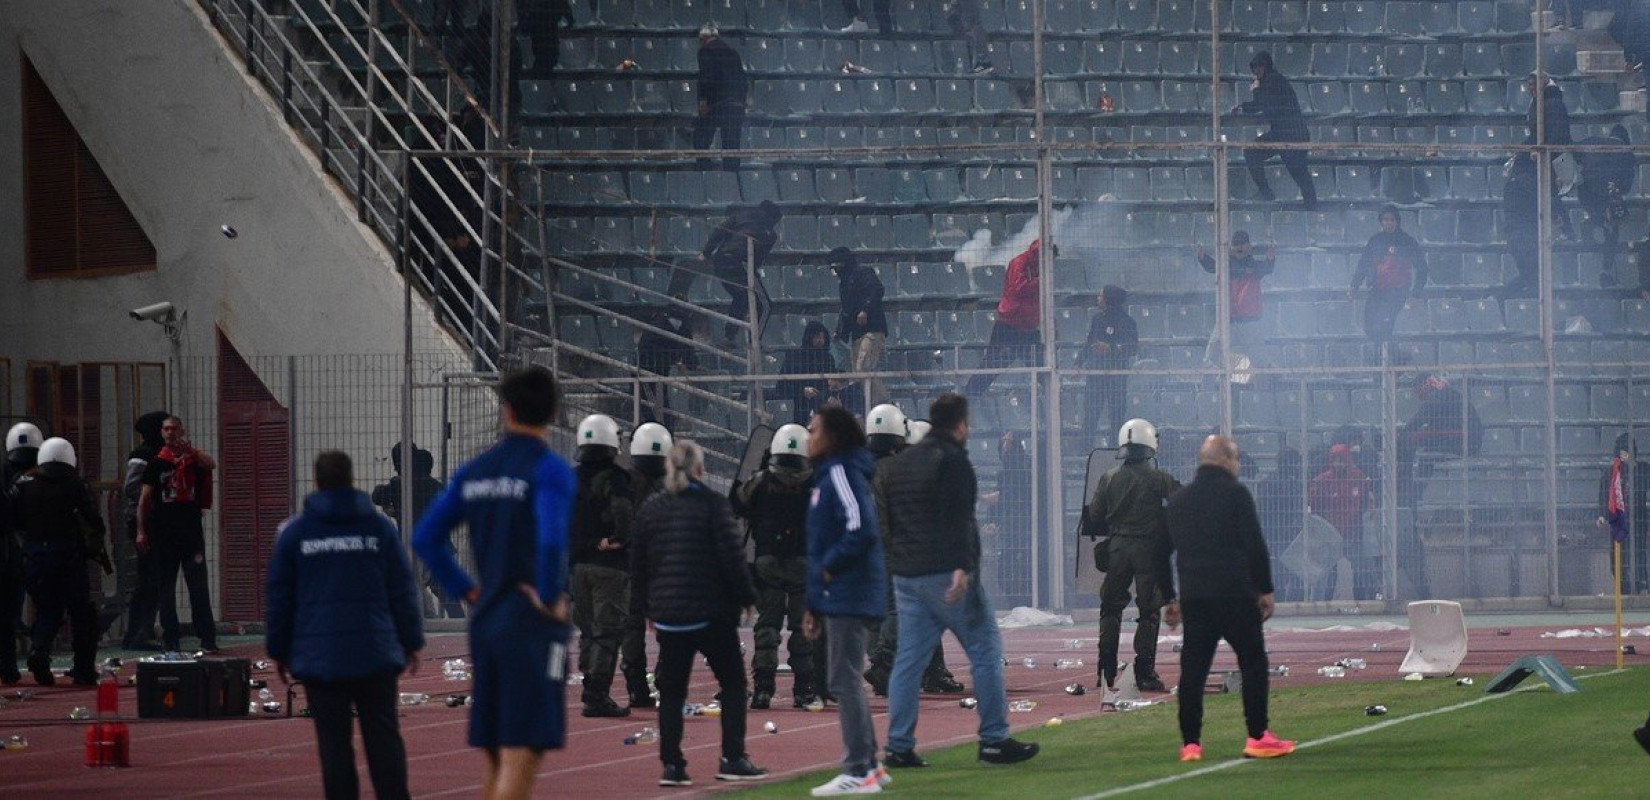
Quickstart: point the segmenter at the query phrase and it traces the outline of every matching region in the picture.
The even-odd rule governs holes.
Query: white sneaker
[[[893,781],[893,777],[887,768],[883,763],[879,762],[872,774],[880,788],[887,788]]]
[[[825,784],[815,787],[811,791],[812,796],[829,796],[877,793],[881,792],[882,788],[873,774],[862,777],[857,777],[847,774],[840,774]]]
[[[843,33],[861,33],[869,31],[869,27],[866,21],[856,18],[848,25],[839,31]]]

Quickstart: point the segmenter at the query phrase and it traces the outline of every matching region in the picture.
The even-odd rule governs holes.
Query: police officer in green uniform
[[[793,674],[793,696],[795,707],[802,708],[816,701],[819,649],[801,632],[805,609],[806,551],[806,518],[814,474],[807,460],[809,431],[799,424],[786,424],[775,433],[769,449],[769,465],[744,482],[736,482],[729,496],[736,514],[748,521],[756,552],[755,569],[758,591],[758,615],[754,628],[755,649],[751,663],[754,686],[750,700],[752,709],[768,709],[776,690],[775,683],[782,626],[788,628],[788,662]]]
[[[616,463],[620,435],[617,423],[605,414],[586,417],[577,428],[576,474],[578,483],[570,529],[572,573],[571,590],[574,621],[580,633],[579,666],[583,674],[582,713],[584,717],[624,717],[631,713],[611,700],[610,691],[624,635],[629,601],[628,542],[633,510],[630,473]]]
[[[930,427],[926,421],[917,421],[917,426],[911,423],[901,409],[891,403],[874,407],[866,419],[867,447],[877,460],[877,467],[872,480],[872,487],[885,549],[891,532],[885,510],[882,489],[885,479],[882,465],[887,459],[920,440]],[[886,696],[894,658],[898,648],[898,615],[890,611],[867,645],[871,664],[863,676],[878,696]],[[946,667],[944,660],[943,645],[936,645],[922,682],[922,692],[959,694],[967,688],[955,679]],[[892,573],[889,574],[887,607],[893,610]]]
[[[1119,456],[1125,462],[1102,475],[1085,513],[1084,530],[1099,535],[1094,554],[1096,566],[1104,575],[1100,589],[1099,653],[1099,676],[1108,696],[1115,690],[1122,614],[1130,599],[1131,582],[1140,619],[1134,637],[1136,686],[1142,691],[1159,692],[1167,691],[1155,670],[1156,650],[1163,599],[1158,587],[1154,556],[1157,539],[1165,523],[1165,502],[1181,486],[1175,478],[1153,464],[1159,440],[1154,426],[1145,419],[1131,419],[1118,431]]]
[[[630,445],[631,467],[629,471],[633,508],[639,510],[650,497],[662,488],[667,456],[673,444],[673,437],[667,428],[655,422],[641,424],[633,433]],[[630,708],[655,708],[657,704],[647,680],[647,667],[645,647],[645,620],[639,616],[628,613],[628,604],[620,650],[620,668],[626,684]]]

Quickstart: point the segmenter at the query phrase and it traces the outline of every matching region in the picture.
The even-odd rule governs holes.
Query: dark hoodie
[[[886,316],[883,309],[885,287],[873,268],[859,263],[847,248],[838,248],[832,252],[832,264],[842,266],[838,274],[841,309],[836,335],[837,340],[850,342],[868,333],[887,333]],[[867,323],[861,326],[856,319],[862,311],[867,317]]]
[[[571,564],[589,564],[622,570],[629,567],[629,556],[623,549],[601,550],[599,546],[603,538],[626,544],[630,539],[634,505],[629,472],[617,464],[613,457],[590,454],[582,457],[575,469],[578,485],[570,526],[571,546]]]
[[[1543,89],[1544,99],[1540,112],[1544,121],[1543,128],[1544,143],[1550,145],[1566,145],[1573,144],[1570,115],[1560,86],[1550,81]],[[1532,97],[1526,115],[1526,121],[1529,131],[1523,144],[1536,144],[1538,110],[1536,100]]]
[[[11,486],[16,480],[37,464],[38,448],[32,447],[20,447],[12,450],[6,454],[3,466],[3,484],[0,484],[0,490]]]
[[[817,615],[880,618],[886,614],[886,576],[883,550],[878,539],[878,518],[869,493],[874,458],[863,448],[854,448],[821,461],[815,473],[813,498],[807,513],[807,605]]]
[[[834,373],[838,371],[829,346],[829,332],[822,323],[816,320],[806,323],[802,345],[786,352],[780,375],[801,375]],[[793,409],[810,411],[822,403],[830,390],[828,380],[823,378],[798,378],[779,380],[776,387],[776,396],[791,401]],[[812,387],[819,393],[811,400],[805,396],[805,389]],[[816,347],[811,344],[821,334],[825,334],[824,344]]]
[[[1240,105],[1241,113],[1262,116],[1271,127],[1266,135],[1267,141],[1300,142],[1309,140],[1309,133],[1296,95],[1289,80],[1276,70],[1269,52],[1263,51],[1254,56],[1250,64],[1251,69],[1264,66],[1264,71],[1250,101]]]
[[[135,540],[137,520],[137,511],[143,484],[143,478],[149,464],[158,454],[165,443],[160,430],[170,413],[163,411],[152,411],[142,415],[134,422],[133,429],[141,439],[129,454],[122,489],[122,521],[126,535]]]
[[[1106,355],[1097,355],[1091,346],[1083,349],[1082,366],[1092,369],[1105,369],[1118,370],[1130,368],[1138,349],[1138,328],[1136,322],[1126,311],[1128,292],[1121,287],[1108,284],[1103,291],[1106,296],[1106,308],[1092,319],[1087,340],[1089,345],[1103,342],[1112,345]]]
[[[353,489],[316,491],[305,499],[303,510],[280,527],[269,572],[266,647],[271,658],[288,666],[299,680],[344,681],[405,669],[407,654],[422,649],[425,641],[412,573],[393,524],[375,510],[366,493]]]

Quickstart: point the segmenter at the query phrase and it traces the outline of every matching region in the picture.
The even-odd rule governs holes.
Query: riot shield
[[[1095,569],[1091,552],[1096,540],[1085,537],[1081,516],[1076,527],[1078,534],[1078,545],[1075,560],[1075,575],[1079,592],[1098,593],[1102,573]],[[1086,511],[1102,476],[1116,463],[1116,450],[1109,448],[1097,448],[1090,453],[1087,461],[1082,506]]]
[[[761,469],[775,434],[775,429],[764,424],[755,427],[751,432],[736,475],[736,481],[742,483],[749,480]],[[743,538],[747,563],[753,563],[755,558],[755,547],[753,539],[749,534],[748,524],[741,522],[746,531]]]

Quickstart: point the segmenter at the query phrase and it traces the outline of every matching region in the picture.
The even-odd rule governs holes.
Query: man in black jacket
[[[805,708],[817,699],[815,677],[819,665],[815,647],[802,632],[806,585],[806,525],[813,474],[807,460],[808,432],[799,424],[783,425],[775,434],[769,449],[771,465],[756,473],[748,482],[734,481],[728,496],[735,514],[747,520],[756,549],[754,572],[758,580],[758,615],[753,632],[755,648],[751,662],[753,687],[750,704],[753,709],[769,709],[775,691],[781,630],[788,627],[789,664],[792,674],[794,707]]]
[[[851,352],[847,372],[871,372],[879,368],[888,329],[883,306],[885,287],[873,268],[859,263],[853,253],[846,247],[837,247],[829,253],[829,265],[839,279],[840,315],[836,333],[837,340],[848,344]],[[884,398],[882,383],[877,377],[868,380],[869,405],[880,403]]]
[[[1348,291],[1349,300],[1366,282],[1371,290],[1365,304],[1364,325],[1366,335],[1379,344],[1390,340],[1397,317],[1411,293],[1424,287],[1428,279],[1427,258],[1416,240],[1401,228],[1400,212],[1396,206],[1389,205],[1382,208],[1379,214],[1381,230],[1371,236],[1359,261]]]
[[[1181,660],[1179,719],[1183,742],[1180,761],[1200,761],[1204,686],[1219,641],[1224,638],[1235,652],[1242,675],[1242,700],[1249,738],[1244,749],[1245,757],[1266,758],[1286,755],[1295,749],[1292,741],[1278,739],[1268,729],[1268,663],[1262,626],[1274,610],[1269,557],[1252,496],[1236,481],[1240,465],[1238,447],[1229,437],[1217,435],[1206,438],[1198,453],[1200,465],[1193,482],[1169,499],[1166,527],[1159,531],[1158,580],[1170,602],[1164,608],[1165,620],[1172,630],[1184,619],[1186,628]],[[1178,554],[1179,595],[1177,599],[1171,555]]]
[[[782,214],[771,200],[765,200],[754,206],[734,206],[725,220],[712,232],[698,258],[699,262],[710,266],[715,277],[721,281],[731,300],[726,315],[745,322],[751,319],[747,286],[754,288],[756,306],[755,315],[756,336],[759,341],[768,319],[770,299],[761,278],[761,266],[779,239],[776,228]],[[724,325],[725,345],[733,347],[739,328],[732,323]],[[754,264],[747,271],[747,263],[754,255]]]
[[[885,761],[890,768],[926,766],[915,752],[919,681],[933,649],[945,631],[952,631],[969,658],[981,722],[978,756],[982,762],[1004,764],[1025,761],[1037,754],[1039,745],[1019,743],[1009,737],[1000,634],[991,605],[979,582],[980,539],[974,512],[977,498],[977,479],[965,449],[969,427],[966,398],[946,392],[930,406],[931,434],[890,461],[882,484],[889,527],[887,564],[894,577],[894,588],[901,635],[889,685],[890,719]]]
[[[1156,467],[1154,460],[1158,444],[1156,428],[1146,419],[1133,419],[1120,426],[1117,436],[1119,456],[1125,462],[1103,474],[1087,507],[1083,530],[1100,538],[1095,547],[1095,564],[1105,574],[1100,589],[1101,604],[1098,639],[1098,675],[1106,692],[1103,702],[1114,702],[1122,615],[1130,601],[1131,584],[1139,616],[1134,639],[1134,677],[1140,691],[1161,692],[1167,691],[1154,667],[1163,594],[1156,569],[1155,551],[1164,523],[1164,503],[1181,485],[1172,475]]]
[[[575,22],[569,0],[526,0],[518,4],[518,24],[527,34],[533,56],[532,70],[526,72],[525,77],[532,79],[550,79],[559,60],[559,29],[571,28]]]
[[[160,595],[158,579],[160,556],[153,551],[141,552],[135,546],[138,508],[143,486],[143,478],[150,462],[154,460],[165,445],[161,427],[170,415],[164,411],[152,411],[142,415],[134,422],[133,429],[141,439],[128,455],[127,470],[122,489],[122,501],[125,542],[135,554],[136,570],[129,596],[125,590],[116,590],[127,597],[127,626],[122,643],[123,650],[160,650],[162,645],[153,638],[157,615],[169,618],[168,627],[178,627],[175,598]],[[117,587],[121,577],[117,568]]]
[[[708,149],[720,130],[722,150],[740,150],[749,84],[741,58],[735,49],[719,36],[719,28],[708,22],[699,31],[697,116],[693,127],[693,147],[700,150]],[[724,169],[738,170],[740,159],[731,156],[722,158]],[[699,165],[703,170],[711,167],[710,159],[699,159]]]
[[[1132,364],[1138,349],[1138,328],[1135,320],[1126,311],[1128,293],[1122,286],[1106,285],[1097,297],[1098,313],[1091,322],[1086,348],[1081,354],[1079,363],[1083,368],[1098,370],[1128,370]],[[1087,413],[1091,431],[1118,431],[1126,421],[1128,376],[1124,374],[1092,375],[1086,379]],[[1102,424],[1102,413],[1107,415],[1108,424]]]
[[[1309,134],[1297,97],[1288,79],[1276,71],[1269,51],[1260,51],[1251,60],[1249,66],[1256,79],[1251,83],[1252,99],[1233,108],[1232,115],[1260,115],[1268,123],[1269,129],[1257,138],[1257,142],[1308,142]],[[1245,149],[1244,156],[1246,166],[1256,186],[1258,199],[1265,201],[1276,200],[1265,173],[1265,163],[1274,158],[1280,158],[1289,174],[1300,189],[1303,203],[1308,210],[1315,208],[1317,201],[1315,186],[1307,166],[1307,152],[1303,150],[1277,150]]]

